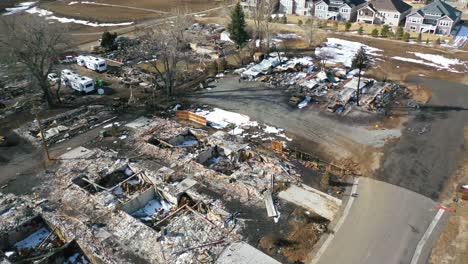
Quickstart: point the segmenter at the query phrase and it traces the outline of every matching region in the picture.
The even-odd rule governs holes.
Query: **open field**
[[[163,18],[169,16],[177,9],[189,12],[196,12],[212,8],[218,6],[220,2],[214,1],[198,0],[188,1],[190,0],[165,1],[132,1],[110,0],[103,0],[99,1],[85,1],[47,2],[40,5],[43,8],[51,11],[59,15],[76,18],[93,20],[107,22],[115,22],[138,21],[149,19]]]
[[[103,22],[134,22],[152,18],[161,18],[166,16],[166,13],[161,13],[117,7],[96,5],[92,4],[79,4],[69,5],[65,2],[47,2],[41,5],[42,8],[52,11],[55,15],[59,16]]]

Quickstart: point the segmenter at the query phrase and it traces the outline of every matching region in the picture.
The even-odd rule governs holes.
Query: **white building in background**
[[[343,21],[355,21],[357,16],[357,10],[366,4],[366,0],[320,0],[315,3],[314,12],[314,16],[318,18],[323,19]]]
[[[314,7],[314,5],[313,0],[280,0],[279,3],[279,11],[280,13],[289,14],[293,14],[300,15],[309,16],[313,15]]]
[[[411,6],[401,0],[371,0],[364,6],[359,9],[358,10],[357,22],[363,23],[374,24],[383,24],[391,26],[396,26],[400,25],[405,18],[411,11]]]

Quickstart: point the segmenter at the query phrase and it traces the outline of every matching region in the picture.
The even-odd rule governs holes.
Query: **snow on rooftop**
[[[53,15],[53,12],[43,9],[35,7],[26,10],[27,13],[32,14],[36,14],[41,17],[45,17],[46,20],[56,20],[61,23],[71,23],[94,27],[105,27],[122,26],[126,26],[131,25],[135,22],[112,23],[103,23],[91,22],[89,21],[70,18],[62,17],[58,17]]]
[[[340,39],[334,38],[328,38],[325,44],[326,46],[316,49],[315,54],[319,55],[325,52],[331,55],[331,59],[327,60],[327,63],[340,64],[340,63],[347,67],[351,67],[353,58],[362,45],[366,48],[367,54],[374,56],[381,56],[380,52],[383,50],[376,48],[357,42]]]

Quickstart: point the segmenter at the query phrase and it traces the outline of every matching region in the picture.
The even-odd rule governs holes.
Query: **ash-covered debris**
[[[41,120],[41,127],[43,130],[44,137],[49,144],[58,143],[66,140],[115,119],[115,115],[111,108],[101,105],[92,105],[90,106],[86,106],[71,110],[49,118]],[[42,136],[37,119],[17,129],[18,133],[32,142],[40,145]]]
[[[292,186],[302,184],[301,172],[286,155],[278,155],[258,148],[246,138],[230,134],[226,131],[211,132],[178,123],[171,119],[154,118],[139,118],[123,126],[128,130],[128,138],[122,142],[122,151],[80,147],[61,155],[53,169],[46,172],[48,182],[37,188],[35,196],[20,198],[6,194],[1,201],[2,215],[17,215],[18,219],[26,220],[32,217],[41,217],[47,225],[47,233],[39,227],[37,237],[42,241],[44,235],[54,233],[60,244],[48,243],[53,245],[44,257],[50,260],[83,258],[92,263],[214,263],[231,244],[240,241],[247,241],[262,251],[269,252],[260,242],[261,238],[271,236],[273,229],[283,232],[279,239],[291,239],[305,249],[316,241],[323,225],[310,225],[308,234],[314,234],[313,239],[301,241],[290,232],[298,232],[288,224],[288,214],[301,205],[293,205],[281,200],[279,193]],[[1,225],[9,229],[18,227],[19,221],[10,220]],[[269,254],[280,261],[287,259],[285,253],[278,252]],[[250,229],[259,227],[259,233],[252,237]],[[258,256],[268,257],[258,250]],[[124,152],[131,148],[131,156]],[[40,250],[33,254],[43,256]]]

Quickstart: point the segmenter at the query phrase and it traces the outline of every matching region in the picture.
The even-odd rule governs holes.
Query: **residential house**
[[[250,13],[260,5],[261,1],[268,1],[273,3],[274,7],[274,12],[276,12],[278,8],[279,2],[279,0],[240,0],[240,4],[244,11],[245,12],[248,14]]]
[[[407,15],[411,12],[411,6],[401,0],[371,0],[358,10],[357,15],[357,22],[363,23],[374,24],[383,24],[391,26],[399,26]]]
[[[313,0],[280,0],[279,5],[279,12],[285,14],[293,14],[300,15],[309,16],[313,15],[314,8],[313,10],[314,5]]]
[[[355,21],[357,16],[357,10],[366,4],[366,0],[320,0],[315,3],[314,12],[314,16],[322,19],[326,19],[344,21]]]
[[[446,35],[450,34],[452,30],[461,20],[462,12],[458,10],[449,4],[443,1],[439,0],[435,0],[435,1],[411,13],[406,17],[405,30],[410,31],[424,33],[429,33]]]

